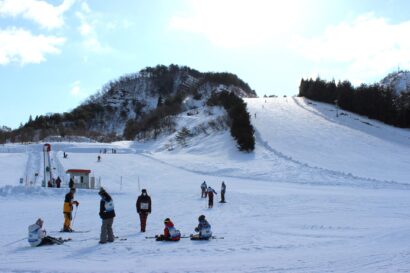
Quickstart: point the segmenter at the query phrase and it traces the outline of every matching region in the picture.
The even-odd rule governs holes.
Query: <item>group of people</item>
[[[101,197],[99,215],[102,221],[99,244],[104,244],[108,242],[113,242],[115,238],[112,226],[116,215],[114,207],[114,203],[112,198],[102,186],[98,193]],[[39,218],[35,224],[29,226],[29,233],[28,240],[31,246],[37,246],[55,244],[62,244],[65,240],[59,238],[55,238],[46,235],[46,232],[43,228],[43,221]],[[63,209],[64,221],[62,232],[73,232],[71,226],[73,219],[73,214],[74,206],[78,207],[80,203],[76,200],[74,200],[76,191],[74,185],[70,185],[70,190],[65,196]],[[147,220],[148,216],[151,212],[152,205],[151,198],[148,194],[146,189],[142,189],[141,194],[137,199],[136,204],[136,209],[140,219],[140,231],[145,233]],[[157,241],[179,241],[181,237],[180,231],[176,229],[171,219],[167,217],[164,221],[164,230],[163,234],[157,235],[155,237]],[[191,240],[209,240],[212,236],[211,226],[204,215],[200,215],[198,219],[199,223],[195,230],[197,234],[190,236]],[[206,181],[201,186],[205,184],[205,190],[202,191],[202,197],[209,197],[209,207],[213,207],[213,194],[217,193],[210,187],[206,187]],[[221,191],[221,202],[225,202],[224,196],[226,188],[225,182],[222,182]]]
[[[50,187],[54,187],[59,188],[61,187],[61,183],[62,181],[58,175],[57,179],[52,178],[54,179],[48,181],[47,186]]]
[[[207,186],[206,181],[204,181],[201,185],[201,198],[205,198],[208,197],[208,208],[212,208],[213,207],[214,199],[214,194],[218,194],[217,193],[211,186]],[[225,198],[226,189],[226,185],[224,181],[222,181],[221,188],[221,199],[220,203],[226,203]]]

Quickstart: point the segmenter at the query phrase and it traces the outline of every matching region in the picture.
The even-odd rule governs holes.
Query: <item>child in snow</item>
[[[207,191],[207,185],[205,181],[201,184],[201,198],[206,198],[207,196],[206,189]]]
[[[209,186],[207,190],[208,200],[208,207],[211,208],[213,207],[214,194],[218,194],[217,193],[213,188]]]
[[[179,241],[181,236],[181,234],[179,230],[175,229],[173,222],[168,218],[167,217],[164,221],[165,228],[164,229],[164,234],[158,235],[155,236],[157,242],[158,241]]]
[[[46,235],[46,231],[42,228],[43,226],[43,221],[40,217],[36,222],[28,227],[28,240],[29,244],[33,247],[36,247],[44,245],[63,244],[65,240],[64,240],[60,238],[56,238],[49,236]]]
[[[112,227],[114,218],[115,216],[114,204],[112,199],[110,195],[101,187],[99,194],[101,198],[100,205],[100,210],[99,214],[102,221],[100,239],[99,243],[104,244],[108,242],[113,242],[114,240],[114,236]]]
[[[211,226],[205,218],[205,216],[204,215],[200,215],[198,219],[199,223],[195,230],[199,234],[191,235],[191,240],[209,240],[212,236]]]
[[[63,211],[64,215],[64,219],[63,232],[71,232],[73,231],[71,227],[72,215],[73,207],[74,203],[77,207],[79,206],[79,202],[74,200],[74,195],[76,191],[76,189],[75,188],[71,188],[69,192],[69,193],[66,194],[64,204]]]

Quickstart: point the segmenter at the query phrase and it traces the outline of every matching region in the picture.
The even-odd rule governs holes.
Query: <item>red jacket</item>
[[[168,228],[170,227],[174,227],[174,225],[172,221],[171,220],[165,224],[164,233],[164,237],[166,238],[170,238],[170,236]]]

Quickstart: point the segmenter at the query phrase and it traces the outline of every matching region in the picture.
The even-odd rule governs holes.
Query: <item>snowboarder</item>
[[[152,213],[151,212],[151,199],[149,195],[147,194],[147,190],[143,188],[141,194],[138,198],[136,204],[137,213],[139,214],[140,220],[140,224],[141,232],[145,232],[146,228],[146,225],[148,214]]]
[[[205,218],[205,216],[204,215],[200,215],[198,219],[199,223],[195,230],[199,234],[191,235],[191,240],[209,240],[212,236],[211,226]]]
[[[158,241],[179,241],[181,236],[181,234],[179,230],[175,229],[173,222],[168,218],[167,217],[164,221],[165,228],[164,229],[164,234],[158,235],[155,236],[157,242]]]
[[[226,203],[225,198],[226,186],[224,182],[225,181],[222,181],[221,188],[221,199],[220,203]]]
[[[98,155],[97,160],[99,163],[101,161],[101,157],[102,156]]]
[[[73,232],[73,231],[71,227],[72,216],[73,206],[75,204],[77,208],[79,206],[79,202],[74,200],[75,188],[71,188],[69,192],[65,195],[64,208],[63,207],[64,219],[64,223],[62,231],[65,232]]]
[[[217,193],[213,188],[209,186],[207,190],[208,200],[208,207],[211,208],[213,207],[213,202],[214,194],[218,194]]]
[[[104,244],[108,242],[113,242],[115,237],[114,236],[112,227],[114,218],[115,216],[114,204],[112,199],[110,195],[101,187],[99,194],[101,198],[100,205],[100,210],[99,214],[102,221],[100,239],[99,243]]]
[[[28,240],[29,244],[33,247],[36,247],[44,245],[63,244],[65,240],[64,240],[60,238],[56,238],[49,236],[46,235],[46,230],[43,229],[43,221],[40,217],[36,222],[28,227]]]
[[[59,176],[58,176],[55,182],[56,183],[56,187],[59,188],[61,187],[61,182],[62,182]]]
[[[74,181],[72,177],[71,176],[69,183],[69,187],[70,189],[74,189]]]
[[[207,185],[205,181],[201,184],[201,198],[206,198],[207,196],[207,191],[206,193],[207,187]]]

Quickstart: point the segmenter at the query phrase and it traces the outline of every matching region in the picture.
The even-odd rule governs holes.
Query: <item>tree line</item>
[[[402,93],[398,95],[391,89],[377,84],[367,85],[365,84],[355,87],[348,81],[338,82],[336,85],[335,81],[326,81],[319,78],[314,79],[309,79],[305,80],[302,78],[299,88],[299,96],[318,101],[337,105],[341,109],[369,117],[369,118],[378,120],[391,125],[404,128],[410,128],[410,93]]]

